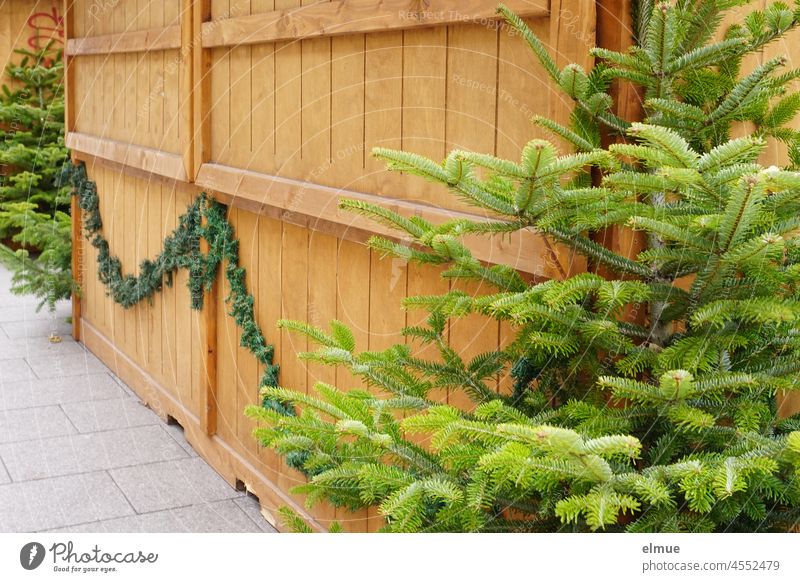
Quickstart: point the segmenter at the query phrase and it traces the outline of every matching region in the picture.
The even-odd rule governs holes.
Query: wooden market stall
[[[353,383],[345,374],[297,360],[306,342],[275,328],[278,318],[303,319],[322,326],[335,317],[354,329],[360,349],[381,349],[398,341],[400,328],[414,323],[415,314],[399,308],[403,296],[444,292],[448,286],[433,269],[410,268],[400,261],[383,260],[362,243],[370,236],[390,231],[336,207],[341,197],[378,201],[400,211],[438,221],[474,213],[441,188],[411,177],[388,172],[368,154],[374,146],[401,148],[441,159],[453,147],[514,157],[537,132],[528,121],[535,112],[565,121],[571,106],[552,86],[524,43],[497,23],[495,0],[201,0],[66,0],[67,144],[97,184],[104,232],[126,271],[135,274],[141,259],[154,256],[184,210],[202,190],[229,207],[259,324],[275,347],[283,386],[308,390],[318,379],[345,387]],[[253,424],[241,411],[258,400],[259,363],[239,344],[239,332],[224,307],[227,284],[221,276],[202,312],[192,311],[183,271],[174,286],[128,311],[113,303],[96,277],[96,249],[82,243],[77,219],[75,268],[84,292],[75,303],[75,334],[162,416],[179,422],[191,443],[226,479],[255,493],[272,522],[276,508],[287,504],[307,515],[301,501],[287,491],[303,477],[251,438]],[[575,61],[589,66],[587,51],[600,40],[607,46],[625,45],[625,2],[578,0],[509,0],[505,3],[528,21],[563,64]],[[484,261],[509,263],[536,278],[562,277],[586,267],[581,260],[550,247],[533,231],[511,237],[471,241],[476,256]],[[481,353],[503,343],[508,330],[491,321],[471,316],[450,324],[451,344],[465,355]],[[309,516],[318,527],[336,518],[349,530],[373,530],[381,525],[376,513],[351,514],[323,506]],[[500,378],[497,390],[508,389],[508,379]],[[459,405],[457,393],[441,396]],[[471,293],[482,289],[453,282]],[[635,93],[625,102],[635,107]]]

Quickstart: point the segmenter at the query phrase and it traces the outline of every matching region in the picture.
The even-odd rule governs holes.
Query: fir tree
[[[380,352],[357,352],[352,332],[336,321],[327,332],[299,322],[281,321],[283,327],[306,335],[320,349],[300,355],[307,360],[346,367],[374,388],[370,391],[341,389],[320,383],[310,395],[279,387],[264,388],[264,395],[297,408],[296,417],[253,406],[247,412],[264,423],[255,433],[260,442],[293,459],[310,480],[296,489],[312,504],[323,498],[345,507],[378,506],[389,531],[487,531],[624,530],[636,532],[701,531],[788,531],[800,520],[800,415],[780,419],[775,394],[800,389],[800,212],[800,139],[788,125],[800,108],[800,99],[789,87],[800,71],[786,70],[784,58],[770,59],[749,72],[741,69],[743,59],[800,24],[800,8],[774,3],[720,34],[720,21],[727,10],[747,2],[724,0],[639,2],[636,42],[625,54],[596,48],[597,64],[588,72],[573,64],[559,69],[532,30],[502,6],[502,17],[529,45],[552,78],[576,103],[569,128],[540,117],[533,120],[572,145],[574,153],[561,153],[548,141],[531,140],[515,161],[467,151],[452,151],[442,164],[405,151],[374,150],[393,169],[446,185],[458,197],[497,216],[494,222],[459,220],[437,225],[356,200],[342,205],[401,230],[412,244],[372,238],[371,248],[412,262],[445,266],[444,277],[484,281],[498,291],[477,297],[459,291],[406,299],[405,308],[427,310],[427,324],[406,329],[405,335],[438,348],[438,360],[416,358],[405,344]],[[511,267],[481,264],[461,241],[464,234],[498,235],[529,227],[587,257],[595,272],[531,285]],[[476,313],[512,325],[516,336],[508,347],[464,361],[446,342],[447,321]],[[646,101],[642,120],[626,120],[615,115],[609,85],[619,79],[640,85]],[[592,236],[611,226],[647,233],[647,247],[632,258],[605,248]],[[763,168],[758,162],[769,138],[786,142],[792,166]],[[430,393],[441,388],[463,390],[475,403],[469,412],[431,401]],[[492,383],[509,370],[516,381],[512,395],[496,393]],[[731,128],[740,121],[753,122],[753,135],[732,139]],[[647,317],[631,321],[625,311],[641,305]],[[600,140],[604,132],[620,141],[604,150]]]
[[[53,310],[56,300],[68,298],[74,289],[70,266],[71,238],[69,211],[70,187],[67,179],[70,166],[64,139],[63,63],[60,52],[48,48],[34,53],[24,50],[15,51],[22,56],[18,64],[10,63],[6,68],[6,75],[15,82],[12,86],[4,85],[0,97],[0,124],[4,131],[4,138],[0,144],[0,241],[13,242],[18,251],[0,243],[0,260],[14,271],[12,291],[22,294],[34,294],[41,300],[39,307],[46,304]]]

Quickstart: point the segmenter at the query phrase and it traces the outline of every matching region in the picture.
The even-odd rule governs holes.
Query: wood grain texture
[[[213,164],[206,164],[201,167],[197,181],[197,186],[254,202],[256,212],[259,206],[270,206],[284,210],[286,214],[302,214],[343,226],[343,230],[355,228],[390,237],[398,237],[397,232],[359,215],[338,208],[338,201],[343,198],[360,200],[381,205],[407,216],[417,215],[437,223],[450,219],[463,218],[479,221],[490,220],[483,217],[460,212],[443,210],[435,207],[409,201],[385,199],[368,194],[325,187],[314,184]],[[548,258],[548,252],[543,237],[528,229],[503,237],[468,237],[465,241],[476,257],[487,262],[510,264],[523,271],[547,278],[558,277],[558,272]]]
[[[179,155],[156,149],[75,132],[67,134],[66,143],[67,147],[76,152],[86,155],[101,158],[150,173],[177,180],[186,181],[187,179],[183,158]]]
[[[76,38],[70,38],[66,44],[65,54],[72,56],[78,56],[102,54],[134,53],[181,48],[181,26],[170,26],[170,27],[90,37]]]
[[[320,2],[259,14],[230,18],[203,25],[202,46],[211,47],[250,44],[316,37],[378,32],[383,33],[403,30],[438,26],[460,22],[475,22],[480,24],[497,18],[496,11],[497,3],[492,0],[441,0],[429,9],[422,8],[420,3],[407,0],[384,0],[378,3],[367,0],[341,0],[329,2]],[[504,3],[522,16],[545,16],[548,11],[548,0],[509,0]]]

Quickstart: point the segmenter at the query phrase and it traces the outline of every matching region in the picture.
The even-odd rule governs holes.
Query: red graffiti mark
[[[33,30],[33,34],[27,39],[27,43],[30,48],[37,51],[43,49],[51,41],[62,44],[64,43],[64,26],[63,17],[60,15],[57,7],[53,6],[50,12],[40,12],[32,14],[27,21],[27,26]]]

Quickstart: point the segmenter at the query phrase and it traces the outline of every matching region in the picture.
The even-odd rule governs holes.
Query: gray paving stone
[[[176,424],[167,424],[163,427],[190,456],[198,457],[198,453],[193,448],[190,443],[186,440],[183,428]]]
[[[259,532],[258,528],[251,522],[237,506],[230,501],[222,501],[213,503],[192,506],[171,510],[166,510],[56,529],[50,532],[68,533],[208,533]]]
[[[198,533],[202,532],[215,533],[240,532],[261,532],[258,528],[233,501],[225,501],[216,503],[190,506],[173,510],[173,514],[182,526],[182,530],[191,533]]]
[[[259,502],[256,498],[250,495],[246,495],[233,500],[239,507],[256,525],[262,532],[271,533],[277,533],[276,529],[262,516]]]
[[[24,338],[12,340],[4,336],[0,336],[0,361],[8,359],[21,358],[53,357],[74,354],[83,354],[85,350],[82,345],[67,337],[63,338],[61,343],[51,343],[46,337]]]
[[[54,356],[27,357],[27,361],[38,378],[55,378],[109,372],[108,368],[95,356],[87,351],[77,354],[58,354]]]
[[[187,457],[185,452],[159,425],[94,433],[73,435],[20,443],[0,445],[0,455],[13,481],[21,481],[102,470]]]
[[[242,495],[225,482],[217,473],[200,458],[192,458],[140,466],[135,466],[112,470],[110,474],[138,513],[142,513],[238,497]],[[9,468],[13,479],[14,471]]]
[[[20,382],[4,383],[0,392],[0,410],[7,410],[91,400],[101,400],[126,397],[126,393],[109,374],[93,374],[91,375],[49,379],[38,379]]]
[[[17,339],[27,337],[46,337],[54,333],[61,336],[71,336],[72,326],[65,321],[63,317],[53,321],[47,320],[43,321],[39,320],[8,322],[0,324],[0,328],[5,332],[6,336],[12,339]]]
[[[20,442],[73,434],[77,432],[61,408],[56,406],[0,411],[0,443]]]
[[[0,486],[0,532],[30,532],[107,519],[134,514],[133,510],[106,472],[60,477],[23,483],[13,483]]]
[[[5,468],[0,462],[0,485],[8,483],[12,482],[10,477],[5,469]]]
[[[64,404],[62,407],[67,416],[81,433],[85,433],[156,424],[162,424],[161,420],[156,414],[137,399],[127,397],[119,399],[73,403]]]
[[[25,360],[21,358],[9,359],[0,361],[0,385],[15,382],[27,380],[34,377],[32,369]]]
[[[33,303],[29,306],[25,300],[17,302],[5,301],[0,300],[0,322],[35,321],[46,321],[53,318],[53,314],[47,311],[46,307],[38,312],[34,311],[37,304]]]

